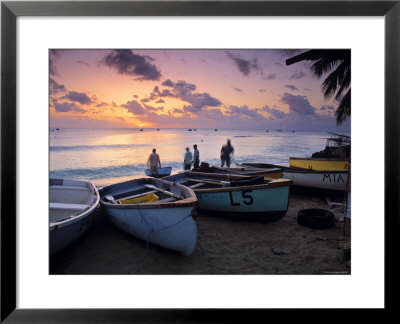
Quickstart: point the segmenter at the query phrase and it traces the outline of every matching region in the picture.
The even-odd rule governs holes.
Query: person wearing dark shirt
[[[193,170],[197,171],[198,169],[199,171],[199,166],[200,162],[199,157],[199,152],[197,148],[197,147],[196,143],[193,147],[194,148],[193,161]]]
[[[230,167],[231,158],[231,154],[233,154],[234,150],[233,146],[232,146],[230,141],[228,138],[227,143],[227,144],[222,146],[221,151],[221,156],[220,154],[221,160],[221,167],[223,167],[226,162],[227,167]]]

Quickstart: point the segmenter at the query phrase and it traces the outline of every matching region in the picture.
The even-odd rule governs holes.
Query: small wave
[[[142,147],[147,146],[149,145],[139,144],[114,144],[112,145],[89,145],[67,146],[50,146],[49,148],[51,152],[64,151],[79,151],[98,150],[103,150],[124,149],[132,149],[136,147]]]
[[[255,137],[257,136],[247,135],[237,135],[232,137],[239,138],[254,137]]]
[[[138,174],[136,173],[141,172],[143,175],[146,168],[146,164],[141,164],[137,165],[125,165],[113,166],[97,168],[80,168],[72,169],[74,168],[67,169],[63,169],[50,171],[50,177],[62,178],[66,179],[67,178],[71,179],[76,178],[80,178],[84,177],[88,179],[101,179],[105,177],[119,177],[122,175]]]

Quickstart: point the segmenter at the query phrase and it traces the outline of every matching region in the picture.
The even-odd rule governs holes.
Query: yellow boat
[[[336,158],[309,158],[289,157],[289,166],[293,168],[312,170],[319,171],[348,171],[349,167],[349,160],[342,158],[334,159]]]

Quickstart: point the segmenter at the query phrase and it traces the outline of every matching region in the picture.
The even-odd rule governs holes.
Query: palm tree
[[[311,69],[317,77],[321,77],[324,74],[330,72],[330,73],[325,79],[322,84],[322,89],[325,99],[329,98],[333,95],[335,95],[335,100],[340,101],[339,105],[336,110],[336,121],[337,125],[342,124],[351,113],[351,55],[350,50],[310,50],[286,60],[286,65],[290,65],[305,60],[312,61],[313,63]],[[343,96],[344,90],[346,92]]]

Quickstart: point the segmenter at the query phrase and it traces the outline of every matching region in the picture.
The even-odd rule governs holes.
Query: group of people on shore
[[[193,163],[193,170],[198,172],[200,165],[200,154],[196,143],[193,146],[193,155],[189,147],[186,147],[186,151],[184,155],[183,166],[183,170],[190,170]],[[226,144],[222,146],[220,154],[221,162],[221,167],[224,167],[225,163],[227,167],[230,167],[231,160],[231,156],[234,152],[234,149],[232,145],[230,140],[228,139]],[[149,170],[151,174],[156,175],[158,174],[158,170],[161,166],[160,157],[158,153],[156,153],[156,149],[154,148],[148,159],[147,163],[149,166]]]

